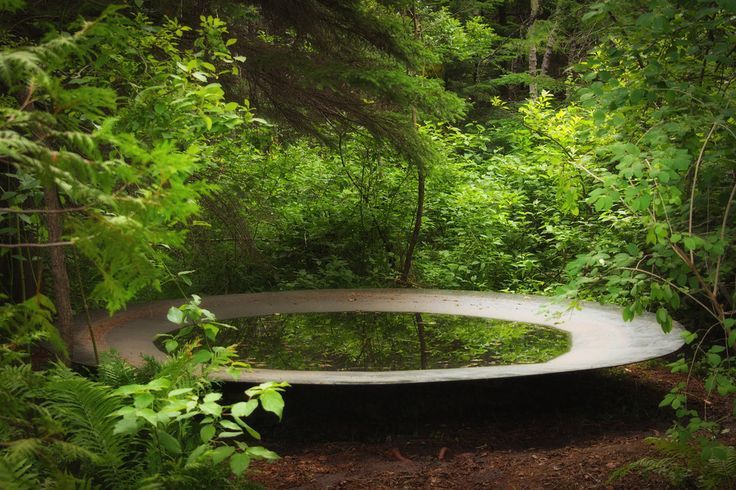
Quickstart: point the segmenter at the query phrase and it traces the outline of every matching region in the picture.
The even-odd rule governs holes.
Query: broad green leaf
[[[178,440],[166,432],[158,428],[157,433],[158,439],[162,447],[169,453],[173,455],[177,455],[181,453],[181,446]]]
[[[261,405],[263,409],[276,415],[281,419],[284,406],[283,398],[279,392],[273,390],[269,390],[262,393],[259,398]]]
[[[241,431],[241,428],[235,423],[231,421],[227,420],[221,420],[219,423],[223,428],[232,430],[233,431]]]
[[[233,454],[230,458],[230,468],[232,472],[236,475],[240,476],[248,467],[250,463],[250,457],[245,453],[240,452]]]
[[[148,408],[144,408],[136,410],[136,416],[143,418],[153,426],[157,426],[159,418],[158,414],[152,410]]]
[[[181,389],[176,389],[169,392],[167,396],[170,398],[177,397],[183,394],[189,393],[193,391],[193,388],[179,388]]]
[[[190,467],[198,461],[200,457],[202,457],[209,447],[207,444],[201,444],[192,451],[187,458],[186,467]]]
[[[208,442],[214,437],[216,430],[214,426],[210,424],[208,424],[201,427],[200,432],[200,437],[203,442]]]
[[[205,403],[217,401],[221,399],[223,394],[215,392],[213,393],[208,393],[208,394],[204,396],[203,400]]]
[[[703,246],[705,242],[703,239],[697,236],[688,236],[683,239],[684,246],[687,251],[695,250]]]
[[[133,418],[125,417],[120,420],[115,424],[114,431],[115,434],[132,434],[137,432],[140,428],[137,418]]]
[[[134,396],[134,404],[136,408],[144,408],[150,406],[153,402],[155,398],[152,394],[148,393],[141,393],[143,394],[138,394]]]
[[[259,446],[251,446],[253,447],[248,447],[247,452],[251,457],[271,460],[275,460],[280,458],[275,452],[268,450],[263,447]]]
[[[706,353],[706,358],[709,364],[713,367],[717,367],[721,364],[722,360],[721,356],[717,354],[713,353]]]
[[[196,363],[203,363],[207,362],[212,359],[212,352],[206,349],[199,349],[192,357],[192,361]]]
[[[112,393],[117,396],[128,396],[132,394],[139,393],[148,392],[148,387],[143,385],[137,384],[133,384],[129,385],[125,385],[118,388]]]
[[[220,438],[230,438],[237,437],[243,435],[243,431],[224,431],[218,434],[219,439]]]
[[[239,417],[247,417],[256,409],[258,405],[258,401],[254,399],[246,402],[239,402],[231,406],[232,415]]]
[[[240,419],[236,417],[235,418],[239,425],[243,427],[249,434],[252,437],[257,440],[261,440],[261,438],[260,434],[246,423]]]
[[[212,451],[212,459],[214,464],[218,464],[228,458],[232,454],[234,453],[235,449],[231,446],[220,446]]]
[[[214,402],[207,402],[199,405],[200,410],[205,414],[210,415],[217,417],[221,415],[222,410],[222,406]]]
[[[167,319],[171,322],[179,325],[183,322],[184,316],[183,312],[179,308],[175,307],[171,307],[168,311],[167,315]]]
[[[169,387],[171,383],[168,378],[163,377],[161,378],[157,378],[148,383],[145,387],[151,390],[156,391],[163,389],[165,389]]]

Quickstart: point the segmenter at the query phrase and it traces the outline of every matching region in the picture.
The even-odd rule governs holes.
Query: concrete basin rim
[[[675,322],[671,333],[664,334],[652,314],[642,315],[630,323],[623,323],[620,307],[584,302],[579,310],[568,311],[552,297],[471,291],[400,289],[329,289],[237,294],[204,297],[202,306],[213,311],[219,320],[278,313],[336,312],[341,311],[416,312],[480,317],[539,324],[565,331],[570,335],[570,350],[545,363],[402,371],[294,371],[267,369],[256,369],[243,373],[237,380],[226,373],[215,373],[214,379],[250,383],[283,378],[296,384],[391,384],[515,377],[611,367],[654,358],[676,351],[683,345],[681,326]],[[153,344],[153,335],[173,330],[165,318],[168,307],[179,305],[184,301],[180,299],[158,301],[135,306],[107,320],[116,325],[104,333],[103,346],[117,350],[123,358],[135,364],[138,357],[148,355],[161,359],[165,356]],[[75,352],[75,361],[90,365],[90,347]],[[88,336],[86,322],[78,321],[74,337],[83,339]],[[552,319],[538,310],[548,304],[551,312],[563,312],[563,318]],[[93,326],[106,323],[103,318],[93,322]],[[313,305],[314,300],[322,300],[322,304]],[[476,309],[472,311],[458,311],[458,309]],[[620,351],[617,357],[612,351]]]

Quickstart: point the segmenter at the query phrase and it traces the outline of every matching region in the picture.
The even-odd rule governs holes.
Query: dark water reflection
[[[346,312],[335,313],[278,314],[229,320],[238,329],[221,331],[221,340],[227,344],[237,344],[241,359],[258,368],[305,370],[350,370],[373,371],[450,368],[507,364],[545,362],[569,350],[569,340],[566,333],[552,328],[530,324],[464,316],[404,313]]]

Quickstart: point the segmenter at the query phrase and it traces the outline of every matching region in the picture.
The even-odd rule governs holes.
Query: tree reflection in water
[[[258,368],[305,370],[350,370],[373,371],[450,368],[525,363],[545,362],[569,350],[569,338],[565,332],[540,325],[464,316],[406,313],[345,312],[339,313],[278,314],[244,318],[228,321],[237,329],[222,331],[223,341],[237,346],[241,359]]]

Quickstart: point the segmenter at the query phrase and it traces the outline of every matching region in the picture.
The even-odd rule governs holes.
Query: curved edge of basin
[[[659,357],[678,350],[684,343],[682,336],[683,328],[674,321],[671,333],[663,333],[653,314],[644,314],[629,322],[624,322],[620,307],[584,302],[579,309],[571,309],[550,297],[468,291],[405,289],[333,289],[239,294],[204,297],[201,305],[213,312],[219,320],[276,313],[307,313],[364,311],[381,312],[417,312],[481,317],[546,325],[570,333],[571,347],[569,351],[545,363],[440,369],[392,371],[303,371],[260,369],[244,371],[236,378],[224,371],[215,373],[213,379],[254,383],[269,381],[287,381],[294,384],[394,384],[489,379],[557,373],[617,366]],[[114,348],[121,357],[138,366],[144,355],[161,360],[166,356],[153,345],[154,335],[171,331],[174,326],[165,319],[170,306],[180,306],[183,300],[160,300],[134,306],[111,317],[101,312],[93,314],[91,324],[100,352]],[[73,361],[94,366],[94,356],[86,319],[77,319],[74,330],[75,349]]]

